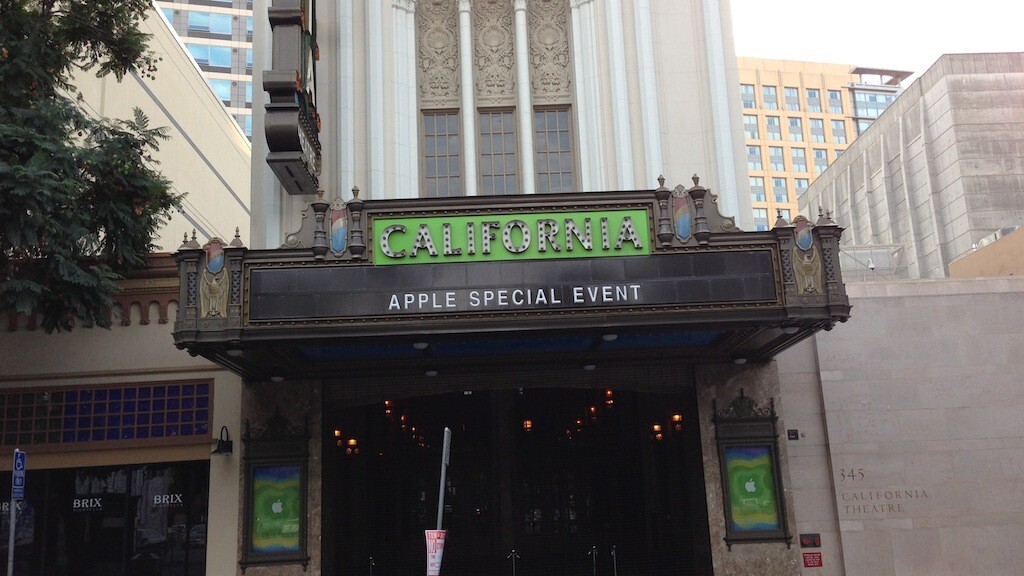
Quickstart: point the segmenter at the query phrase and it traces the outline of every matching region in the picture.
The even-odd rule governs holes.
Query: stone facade
[[[1024,53],[944,55],[916,81],[810,186],[800,200],[801,210],[835,209],[836,221],[845,228],[844,245],[890,245],[897,278],[947,278],[949,262],[971,251],[972,245],[999,229],[1024,224],[1024,105]],[[876,258],[875,264],[881,268],[884,264]]]
[[[999,574],[1019,574],[1024,557],[1018,544],[1024,537],[1024,502],[1018,480],[1024,472],[1023,424],[1024,396],[1019,385],[1024,373],[1024,299],[1024,278],[981,279],[851,284],[849,290],[855,313],[848,323],[778,357],[783,400],[781,411],[785,428],[799,430],[799,439],[787,442],[798,533],[821,533],[824,568],[806,569],[805,573],[853,576]]]

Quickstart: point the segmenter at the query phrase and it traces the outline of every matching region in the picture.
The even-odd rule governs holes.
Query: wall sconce
[[[673,429],[677,432],[681,432],[683,428],[683,423],[682,425],[683,418],[682,414],[677,414],[671,415],[671,420],[673,424]]]
[[[663,438],[662,426],[659,424],[653,424],[652,427],[652,438],[656,441],[661,441]]]
[[[226,426],[222,426],[216,446],[211,455],[224,455],[226,456],[232,454],[233,450],[233,443],[230,439],[228,430]]]
[[[524,419],[522,425],[523,430],[527,432],[531,431],[533,426],[533,423],[531,419]]]

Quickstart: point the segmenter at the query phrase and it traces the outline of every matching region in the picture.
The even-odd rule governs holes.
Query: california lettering
[[[646,255],[650,253],[647,212],[640,210],[586,212],[559,214],[513,214],[473,217],[466,216],[382,219],[374,223],[376,241],[374,264],[405,264],[451,262],[519,260],[584,257]]]

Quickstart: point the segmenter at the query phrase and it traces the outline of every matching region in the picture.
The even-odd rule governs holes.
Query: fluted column
[[[406,54],[409,49],[406,31],[407,21],[406,17],[408,0],[392,0],[392,26],[394,45],[392,55],[394,74],[393,90],[394,106],[394,119],[393,156],[395,160],[395,185],[394,194],[396,198],[410,198],[414,195],[409,182],[408,148],[410,144],[408,127],[410,123],[407,101],[410,93],[410,84],[406,65],[407,59]]]
[[[650,0],[636,0],[635,9],[635,20],[637,51],[639,58],[639,70],[641,109],[645,159],[645,170],[641,177],[640,188],[651,187],[664,170],[663,166],[660,131],[660,125],[653,45],[653,36],[650,17]]]
[[[584,87],[585,81],[584,62],[586,50],[582,25],[581,3],[586,0],[571,0],[572,48],[573,69],[576,100],[574,109],[578,134],[578,154],[580,169],[580,191],[592,191],[591,167],[592,165],[590,148],[592,144],[589,135],[587,91]]]
[[[353,36],[354,32],[354,20],[352,2],[339,2],[338,7],[339,69],[338,80],[339,118],[338,166],[339,185],[335,195],[340,196],[348,193],[355,184],[355,89]]]
[[[367,76],[366,95],[368,114],[367,124],[368,144],[368,198],[384,198],[384,164],[385,158],[383,93],[384,95],[382,9],[380,1],[365,2],[366,10],[366,37],[367,41],[366,72]]]
[[[607,0],[605,4],[606,8],[606,23],[608,39],[610,73],[612,96],[611,106],[613,123],[613,145],[616,161],[616,187],[621,190],[636,188],[634,178],[632,144],[626,72],[622,6],[620,0]]]
[[[584,82],[582,88],[587,91],[587,108],[588,132],[591,143],[591,184],[597,191],[609,188],[605,179],[602,112],[602,100],[600,88],[599,65],[599,49],[597,39],[597,23],[594,0],[584,0],[581,4],[581,26],[585,42],[584,55]]]
[[[517,76],[517,109],[519,121],[520,137],[520,150],[521,192],[525,194],[535,194],[534,151],[534,139],[530,73],[528,33],[527,28],[527,0],[514,0],[515,40],[515,60]]]
[[[461,111],[462,117],[465,188],[467,197],[477,195],[476,133],[474,85],[473,80],[473,45],[471,16],[472,0],[459,0],[458,4],[459,18],[459,50],[461,85]]]
[[[405,66],[407,71],[409,90],[407,102],[409,122],[407,127],[408,131],[408,151],[407,162],[409,169],[408,175],[413,197],[418,197],[420,188],[418,171],[419,163],[419,143],[418,126],[419,112],[417,100],[417,69],[416,14],[417,0],[407,0],[406,22],[406,43],[407,49]]]
[[[416,102],[415,33],[415,0],[393,0],[393,34],[394,42],[393,65],[395,71],[394,92],[394,112],[395,116],[394,131],[394,150],[396,181],[395,196],[399,198],[412,198],[418,196],[418,133],[417,128],[418,114]]]
[[[727,64],[724,57],[725,51],[721,18],[721,8],[719,0],[703,0],[705,36],[707,40],[706,59],[709,81],[709,93],[715,137],[715,152],[718,178],[717,189],[722,192],[718,197],[719,207],[722,214],[736,217],[738,225],[742,228],[752,220],[752,212],[750,208],[749,193],[746,197],[747,213],[742,215],[737,208],[739,200],[732,191],[737,190],[737,183],[735,157],[733,150],[733,136],[732,121],[729,109],[728,85],[726,75]]]

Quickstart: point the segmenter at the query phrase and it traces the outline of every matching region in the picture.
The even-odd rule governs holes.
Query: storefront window
[[[26,499],[21,502],[16,524],[15,574],[45,574],[55,576],[193,576],[205,574],[206,557],[209,480],[209,462],[190,462],[110,467],[28,471]],[[5,511],[0,522],[0,555],[7,556],[9,514]],[[0,491],[10,494],[10,480],[8,476],[0,482]]]

